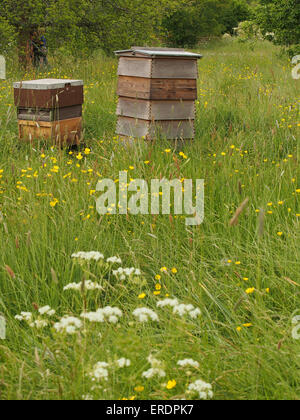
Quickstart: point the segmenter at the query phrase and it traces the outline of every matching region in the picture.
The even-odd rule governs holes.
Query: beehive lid
[[[59,79],[41,79],[39,80],[35,80],[18,82],[14,83],[13,87],[16,89],[21,89],[42,90],[63,89],[66,85],[77,86],[83,86],[83,81],[81,80]]]
[[[191,59],[201,59],[203,56],[199,54],[188,52],[183,49],[167,48],[160,48],[138,47],[133,47],[128,50],[115,51],[116,56],[144,56],[153,58],[158,57],[178,58]]]

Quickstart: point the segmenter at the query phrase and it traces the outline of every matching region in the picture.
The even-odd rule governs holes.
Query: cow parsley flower
[[[166,375],[165,371],[163,369],[157,368],[150,368],[150,369],[144,372],[143,371],[142,377],[145,377],[146,379],[150,379],[156,376],[163,377],[167,376]]]
[[[114,256],[115,257],[111,257],[107,259],[107,263],[114,264],[122,264],[122,260],[118,257]]]
[[[71,335],[76,333],[78,329],[80,329],[83,325],[81,320],[75,317],[68,316],[64,316],[59,322],[54,325],[54,328],[57,332],[62,333],[66,333]]]
[[[169,306],[174,307],[179,305],[179,303],[177,299],[171,299],[167,298],[163,300],[162,300],[157,303],[157,307],[163,308],[164,307]]]
[[[194,310],[194,309],[193,305],[189,304],[190,305],[180,304],[176,306],[175,306],[172,313],[177,314],[182,317],[189,314],[190,312]]]
[[[90,280],[86,280],[84,283],[84,289],[89,291],[100,290],[104,290],[102,286],[99,284]],[[64,287],[64,291],[72,290],[77,291],[81,291],[82,289],[83,283],[81,282],[77,283],[71,283]]]
[[[164,377],[166,376],[166,372],[164,371],[162,362],[154,357],[150,354],[148,358],[147,359],[151,366],[151,368],[144,372],[143,372],[142,376],[146,378],[146,379],[150,379],[156,376],[160,377]]]
[[[179,360],[177,363],[178,366],[185,367],[190,367],[199,368],[199,366],[200,366],[198,362],[193,360],[194,359],[186,359],[182,360]]]
[[[109,364],[105,362],[99,362],[94,366],[93,370],[90,375],[91,376],[93,381],[100,381],[101,379],[108,380],[108,377],[109,373],[107,368],[109,367]]]
[[[178,315],[182,317],[187,315],[194,319],[195,319],[202,314],[199,308],[195,308],[193,305],[189,304],[185,304],[179,303],[179,301],[175,298],[176,299],[171,299],[167,298],[167,299],[162,300],[157,303],[157,307],[162,308],[169,306],[173,308],[173,313]]]
[[[152,310],[148,308],[138,308],[133,311],[133,315],[137,318],[139,322],[147,322],[150,320],[159,322],[159,318],[157,314]]]
[[[121,318],[123,314],[121,310],[119,309],[120,308],[107,306],[108,307],[98,309],[96,312],[83,313],[82,312],[81,317],[90,321],[91,322],[102,323],[106,320],[111,323],[115,324],[119,322],[119,318]]]
[[[33,316],[32,313],[28,312],[21,312],[21,314],[20,315],[16,315],[15,318],[15,319],[19,321],[23,321],[30,322],[31,321]]]
[[[129,268],[124,268],[120,267],[118,270],[114,270],[113,273],[113,275],[117,278],[122,281],[129,277],[134,276],[141,276],[141,270],[133,267]]]
[[[55,315],[56,311],[50,308],[52,307],[49,306],[45,306],[39,309],[39,313],[42,315],[47,315],[51,317],[51,316]]]
[[[102,260],[104,259],[104,255],[96,251],[92,251],[90,252],[80,252],[72,254],[72,256],[70,256],[74,259],[77,259],[89,261],[93,260],[99,262],[97,261]]]
[[[28,325],[32,328],[35,328],[40,329],[44,328],[48,326],[48,321],[46,320],[42,320],[38,319]]]
[[[119,368],[120,366],[120,368],[129,367],[131,365],[131,361],[130,360],[125,358],[120,358],[122,359],[117,360],[117,362],[116,362]]]
[[[196,380],[195,382],[190,384],[188,388],[188,393],[193,395],[198,394],[200,400],[205,400],[212,399],[213,397],[212,385],[204,382],[205,381],[200,380]]]

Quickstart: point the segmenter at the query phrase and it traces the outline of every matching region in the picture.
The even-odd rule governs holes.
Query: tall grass
[[[132,147],[123,147],[114,134],[116,119],[116,60],[102,57],[74,62],[52,57],[49,72],[20,74],[11,69],[7,81],[0,82],[0,233],[0,310],[7,320],[7,339],[0,342],[0,399],[80,399],[87,395],[96,398],[176,399],[185,397],[188,384],[197,379],[212,383],[215,399],[298,399],[300,394],[299,371],[300,342],[291,338],[292,316],[300,310],[299,287],[300,236],[299,109],[299,81],[292,80],[289,60],[279,55],[277,48],[268,43],[248,44],[223,42],[203,47],[204,58],[199,64],[199,100],[197,104],[196,138],[182,147],[187,159],[180,156],[173,143],[160,139],[149,145],[137,140]],[[91,151],[80,161],[77,154],[39,144],[32,146],[20,143],[17,136],[16,115],[13,104],[12,82],[22,77],[29,79],[47,77],[83,78],[85,83],[84,143]],[[120,170],[128,170],[130,177],[149,180],[162,177],[205,178],[205,221],[200,227],[187,228],[183,217],[155,216],[98,216],[95,207],[95,186],[101,177],[117,180]],[[37,313],[37,308],[49,305],[57,311],[55,321],[66,314],[78,316],[84,309],[81,293],[63,292],[63,286],[88,278],[102,283],[105,291],[88,294],[87,306],[90,311],[107,305],[120,307],[124,315],[118,325],[104,324],[88,325],[74,336],[61,336],[52,328],[37,330],[13,318],[22,311]],[[111,276],[103,276],[103,268],[96,263],[84,268],[69,257],[73,252],[98,250],[107,256],[119,255],[124,266],[141,268],[144,280],[137,282],[118,282]],[[203,316],[193,320],[172,315],[171,309],[156,309],[156,303],[167,295],[200,308]],[[108,380],[94,384],[89,376],[90,369],[99,361],[111,362],[120,357],[130,358],[132,366],[119,370],[112,370]],[[147,358],[151,352],[162,361],[167,377],[147,380],[141,374],[150,367]],[[156,311],[161,321],[139,325],[132,316],[133,309],[143,305]],[[200,368],[191,371],[177,367],[177,360],[191,358],[199,362]],[[248,197],[250,202],[233,227],[229,223],[238,207]],[[166,385],[169,380],[176,380],[176,386],[169,390]],[[59,201],[52,207],[54,198]]]

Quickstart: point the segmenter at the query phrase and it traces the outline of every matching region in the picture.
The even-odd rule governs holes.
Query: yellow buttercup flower
[[[177,383],[176,380],[171,380],[169,381],[168,382],[166,388],[169,390],[174,389],[172,388],[176,387]]]
[[[255,292],[255,288],[253,287],[254,288],[249,288],[246,290],[246,294],[253,294]]]

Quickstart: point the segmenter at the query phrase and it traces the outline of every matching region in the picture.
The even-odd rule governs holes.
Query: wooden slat
[[[194,101],[151,101],[120,97],[118,102],[117,111],[117,115],[141,119],[151,120],[187,120],[195,118],[195,108]]]
[[[117,93],[119,96],[135,98],[140,99],[150,99],[151,83],[151,79],[135,77],[119,76],[118,86]]]
[[[193,100],[197,99],[197,80],[189,79],[152,79],[124,76],[119,76],[118,88],[117,93],[119,96],[128,97],[139,99],[168,100]]]
[[[118,102],[117,111],[117,115],[148,120],[152,119],[150,113],[151,105],[151,101],[148,100],[136,99],[120,97]]]
[[[131,118],[125,117],[119,117],[117,125],[117,134],[123,136],[133,137],[138,138],[144,137],[148,139],[153,139],[159,136],[164,137],[168,139],[190,139],[194,138],[194,120],[189,121],[183,120],[185,121],[159,121],[153,122]]]
[[[149,121],[144,120],[140,120],[132,118],[124,117],[120,116],[119,118],[118,116],[117,128],[116,133],[119,135],[138,138],[145,137],[148,135],[149,129]]]
[[[68,119],[61,121],[49,122],[45,122],[41,121],[39,122],[24,120],[18,120],[19,130],[19,136],[20,140],[27,141],[31,142],[37,139],[47,140],[53,143],[58,144],[78,144],[80,141],[81,132],[82,128],[82,117],[76,118]]]
[[[151,101],[151,105],[150,120],[190,120],[195,118],[195,105],[194,101]]]
[[[139,77],[150,78],[151,76],[152,62],[152,58],[146,58],[124,57],[120,57],[119,61],[118,72],[118,76],[126,76]]]
[[[75,105],[82,105],[84,101],[83,90],[83,86],[67,86],[63,89],[40,90],[32,89],[22,89],[14,88],[14,102],[17,107],[28,108],[35,108],[52,109],[60,107],[67,107]]]
[[[198,69],[197,60],[176,59],[154,58],[152,65],[152,78],[182,79],[198,79]]]
[[[82,105],[75,105],[75,106],[60,108],[52,110],[44,110],[32,108],[18,108],[18,119],[22,120],[51,122],[52,121],[58,121],[68,119],[82,117]]]
[[[157,100],[181,100],[197,100],[197,80],[187,79],[151,79],[151,88],[150,99]]]

